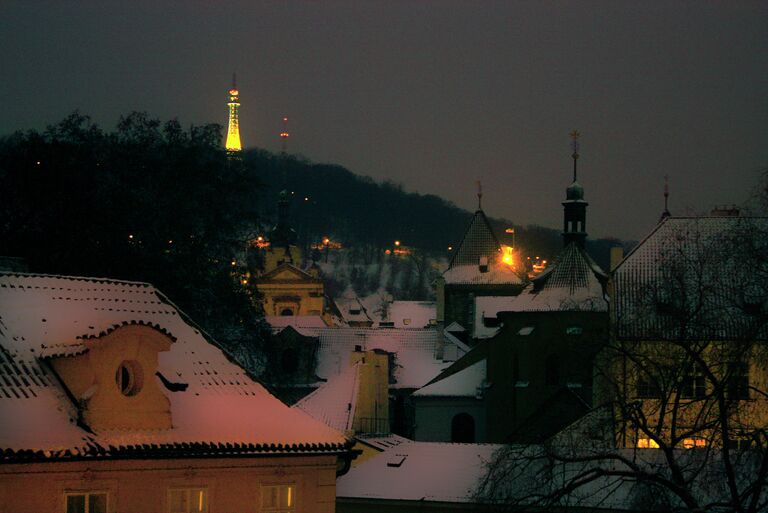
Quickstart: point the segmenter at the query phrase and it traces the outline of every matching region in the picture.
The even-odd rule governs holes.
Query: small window
[[[532,326],[527,326],[522,328],[518,331],[518,335],[523,336],[528,336],[534,331],[534,327]]]
[[[168,495],[169,513],[208,513],[208,496],[207,489],[203,488],[178,488],[174,489],[169,489]]]
[[[637,443],[637,448],[659,448],[659,447],[658,443],[654,440],[650,438],[638,438]]]
[[[116,373],[116,383],[121,393],[125,396],[134,396],[140,392],[143,384],[143,376],[141,371],[141,367],[137,361],[133,360],[124,360],[119,366]]]
[[[699,438],[685,438],[682,442],[684,448],[688,449],[701,448],[706,448],[707,444],[705,439]]]
[[[411,319],[409,318],[405,319],[403,319],[403,324],[406,325],[410,325],[411,323]]]
[[[271,485],[261,487],[261,511],[264,513],[290,513],[296,511],[296,489],[295,485]]]
[[[571,326],[566,328],[566,334],[569,335],[574,335],[572,336],[580,335],[584,332],[583,331],[582,327],[578,326]]]
[[[706,394],[706,384],[704,376],[697,367],[691,369],[686,371],[682,378],[680,386],[680,391],[681,397],[689,399],[697,398],[696,399],[704,398]]]
[[[282,308],[280,315],[283,316],[293,316],[294,314],[293,310],[290,308],[284,308],[283,310]]]
[[[65,493],[66,513],[107,513],[107,492],[79,492],[75,493]]]

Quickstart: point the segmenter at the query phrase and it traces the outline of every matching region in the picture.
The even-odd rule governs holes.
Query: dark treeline
[[[421,249],[433,254],[447,254],[447,248],[459,242],[473,214],[437,196],[405,192],[401,185],[386,181],[380,184],[369,178],[356,175],[341,166],[325,164],[315,164],[294,156],[282,156],[259,150],[245,151],[245,162],[258,173],[259,179],[265,186],[261,193],[262,219],[265,229],[274,221],[277,193],[283,188],[292,193],[292,221],[299,234],[300,243],[307,247],[327,236],[348,245],[365,245],[377,250],[391,247],[394,240],[400,240],[403,244]],[[513,226],[517,234],[515,242],[525,256],[553,259],[563,246],[559,230],[535,225],[519,226],[508,220],[490,217],[490,222],[503,243],[512,245],[512,237],[504,231]],[[632,245],[615,239],[608,238],[588,241],[587,250],[604,269],[608,266],[610,247],[618,245]],[[562,207],[558,204],[551,207],[557,209]]]
[[[174,119],[165,123],[138,112],[123,117],[113,131],[105,131],[87,117],[76,113],[43,131],[19,132],[0,138],[0,255],[22,257],[32,272],[106,277],[151,282],[222,342],[256,338],[261,322],[248,294],[231,276],[231,259],[242,252],[248,238],[265,232],[274,220],[277,191],[284,188],[292,192],[292,223],[299,233],[299,242],[308,246],[326,235],[372,258],[397,240],[420,250],[419,254],[442,255],[460,240],[472,214],[438,197],[405,192],[401,185],[360,177],[339,166],[311,163],[296,157],[284,157],[259,150],[245,151],[242,161],[229,161],[221,143],[221,128],[217,124],[184,128]],[[562,246],[557,229],[515,226],[518,244],[526,254],[552,258]],[[609,240],[593,242],[594,255],[601,265],[607,265],[607,248],[617,242]],[[508,220],[492,219],[496,232],[507,238],[503,230],[512,224]]]
[[[256,218],[254,198],[256,183],[244,167],[230,165],[222,146],[219,125],[194,126],[184,130],[175,120],[164,123],[137,112],[122,118],[113,132],[103,131],[87,117],[76,113],[42,132],[17,132],[0,140],[0,254],[24,258],[31,272],[104,277],[151,282],[219,340],[226,343],[258,337],[260,319],[247,294],[231,277],[231,259]]]

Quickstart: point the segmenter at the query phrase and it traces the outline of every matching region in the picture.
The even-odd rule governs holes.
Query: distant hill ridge
[[[459,242],[471,218],[471,213],[436,195],[407,192],[402,185],[387,181],[379,183],[368,177],[360,176],[339,165],[312,163],[300,157],[290,155],[285,157],[256,149],[244,151],[243,160],[264,186],[259,197],[263,225],[268,226],[275,217],[277,194],[284,189],[291,192],[291,222],[298,232],[300,244],[308,245],[326,236],[349,245],[366,245],[382,249],[391,247],[395,240],[431,253],[447,253],[448,247]],[[511,244],[511,236],[504,233],[507,227],[514,226],[516,231],[516,243],[524,255],[539,256],[545,259],[552,259],[562,247],[560,230],[534,225],[521,226],[504,218],[488,218],[502,243]],[[588,240],[588,251],[601,267],[608,268],[610,247],[619,245],[630,247],[634,244],[612,238]]]

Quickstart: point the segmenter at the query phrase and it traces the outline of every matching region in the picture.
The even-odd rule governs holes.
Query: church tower
[[[562,204],[564,208],[564,227],[562,235],[565,247],[572,242],[576,242],[579,246],[584,247],[586,236],[586,208],[588,204],[584,199],[584,192],[583,187],[577,182],[577,163],[579,156],[579,144],[578,140],[580,135],[578,131],[575,130],[570,134],[572,139],[573,177],[573,182],[566,190],[566,200]]]
[[[239,152],[242,150],[239,127],[239,92],[236,86],[236,77],[234,73],[232,87],[229,91],[229,102],[227,103],[229,112],[228,127],[225,147],[228,152]]]

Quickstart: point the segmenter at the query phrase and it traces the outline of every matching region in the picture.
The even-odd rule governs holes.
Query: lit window
[[[66,513],[107,513],[107,492],[78,492],[76,493],[65,493]]]
[[[296,487],[293,485],[271,485],[261,487],[261,511],[264,513],[271,513],[275,512],[284,513],[296,512]]]
[[[168,492],[169,513],[208,513],[208,496],[206,488],[171,488]]]
[[[687,449],[700,448],[705,448],[707,444],[705,439],[700,438],[687,438],[682,440],[683,447]]]
[[[659,447],[658,443],[654,440],[649,438],[638,438],[637,443],[637,448],[659,448]]]

